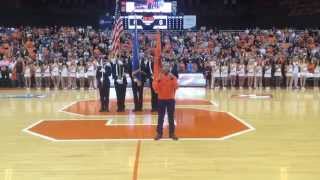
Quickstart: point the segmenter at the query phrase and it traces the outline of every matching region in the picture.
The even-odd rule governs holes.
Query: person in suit
[[[150,55],[147,59],[145,63],[146,67],[146,79],[150,80],[149,81],[151,92],[151,108],[152,106],[151,112],[157,112],[158,106],[157,108],[158,101],[158,97],[152,85],[153,84],[154,76],[154,68],[153,57]]]
[[[158,79],[153,82],[153,86],[155,90],[158,95],[158,117],[157,134],[154,139],[159,141],[162,137],[163,133],[163,129],[164,117],[167,110],[168,115],[169,127],[169,137],[173,139],[174,140],[178,140],[178,138],[175,134],[174,114],[175,112],[175,95],[176,91],[178,88],[178,84],[176,76],[171,73],[170,72],[170,65],[166,63],[165,62],[162,66],[162,71],[160,74]]]
[[[112,70],[112,66],[109,60],[104,58],[105,57],[101,57],[100,63],[97,69],[96,75],[97,83],[98,89],[99,87],[100,99],[101,107],[100,112],[108,112],[109,110],[109,100],[110,86],[110,82],[109,77],[111,76]]]
[[[113,63],[113,68],[112,73],[114,81],[115,88],[117,99],[117,112],[124,112],[125,110],[125,99],[126,93],[127,81],[125,73],[126,64],[123,58],[119,56],[117,56],[117,57],[114,64]]]

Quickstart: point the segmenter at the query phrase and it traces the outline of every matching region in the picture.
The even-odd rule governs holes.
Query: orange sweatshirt
[[[160,74],[160,76],[158,80],[154,80],[153,83],[153,87],[158,95],[158,99],[161,100],[166,100],[175,99],[175,93],[178,88],[178,85],[176,77],[174,75],[170,75]]]

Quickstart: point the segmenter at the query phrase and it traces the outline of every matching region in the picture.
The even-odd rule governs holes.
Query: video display
[[[170,2],[166,2],[163,0],[137,0],[133,1],[130,1],[126,2],[126,12],[129,13],[172,13],[172,3]]]

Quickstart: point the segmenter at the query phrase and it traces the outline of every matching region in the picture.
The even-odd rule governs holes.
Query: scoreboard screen
[[[170,2],[166,2],[163,0],[136,0],[134,1],[130,1],[126,2],[126,6],[125,11],[128,13],[172,13],[172,3]]]
[[[140,30],[182,30],[183,28],[183,16],[175,16],[157,15],[147,16],[137,15],[131,16],[125,16],[123,17],[124,23],[124,29],[131,30],[135,29],[135,27]]]

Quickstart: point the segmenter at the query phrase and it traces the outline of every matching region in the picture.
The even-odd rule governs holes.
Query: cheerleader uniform
[[[85,84],[85,67],[83,66],[79,66],[78,69],[78,74],[80,82],[80,88],[83,89]]]
[[[262,66],[260,65],[258,65],[255,70],[255,86],[260,87],[258,88],[262,88],[262,81],[263,73]]]
[[[245,69],[245,65],[240,65],[238,73],[239,79],[239,84],[240,88],[243,88],[244,86],[246,75]]]
[[[308,74],[308,69],[306,64],[302,64],[301,66],[301,70],[302,72],[300,74],[300,84],[301,88],[305,88],[305,85]]]
[[[214,65],[214,69],[213,73],[214,71],[213,75],[214,79],[212,83],[213,87],[214,88],[215,88],[215,84],[218,83],[218,88],[219,86],[219,81],[221,77],[220,68],[220,66],[216,65],[215,67]]]
[[[253,65],[249,65],[248,68],[248,74],[247,72],[248,80],[248,84],[249,88],[255,87],[254,86],[254,66]]]
[[[276,79],[276,86],[277,88],[281,86],[281,66],[280,65],[276,65],[275,70],[275,74],[274,75]]]
[[[75,65],[71,65],[70,67],[69,74],[69,83],[70,89],[76,89],[77,86],[76,81],[77,73],[77,69]]]
[[[59,75],[59,68],[57,64],[55,64],[52,66],[52,70],[51,73],[54,85],[54,88],[57,89],[58,89],[59,85],[59,78],[60,80]]]
[[[66,65],[63,65],[61,71],[61,76],[62,88],[65,89],[67,88],[68,78],[69,75],[68,68]]]
[[[266,66],[265,67],[265,74],[264,72],[265,86],[268,88],[270,88],[270,83],[272,75],[271,76],[271,71],[272,71],[270,66],[268,65]]]
[[[228,66],[224,65],[223,67],[222,65],[221,72],[222,84],[223,88],[227,87],[228,83]]]
[[[95,71],[95,66],[92,64],[90,64],[87,71],[87,74],[89,82],[89,89],[94,89],[94,85]]]
[[[44,74],[45,84],[45,88],[50,88],[50,79],[51,75],[50,70],[50,66],[48,65],[47,64],[44,68]]]
[[[292,89],[293,81],[292,77],[293,75],[292,76],[293,70],[293,65],[291,64],[287,66],[286,69],[286,75],[287,87],[291,87]]]
[[[294,63],[293,66],[293,71],[292,75],[293,75],[294,88],[298,88],[299,73],[300,69],[298,64],[296,63]]]
[[[27,66],[26,65],[24,74],[25,80],[25,86],[26,88],[30,88],[31,84],[31,70],[29,66]]]
[[[39,66],[37,66],[35,70],[35,76],[36,82],[36,86],[39,90],[41,87],[41,83],[42,85],[41,80],[42,80],[41,67]]]
[[[319,87],[320,75],[320,67],[318,64],[314,71],[314,87],[317,88]]]
[[[236,64],[232,64],[230,70],[231,83],[231,87],[235,87],[236,86],[236,82],[237,70],[237,65]]]

